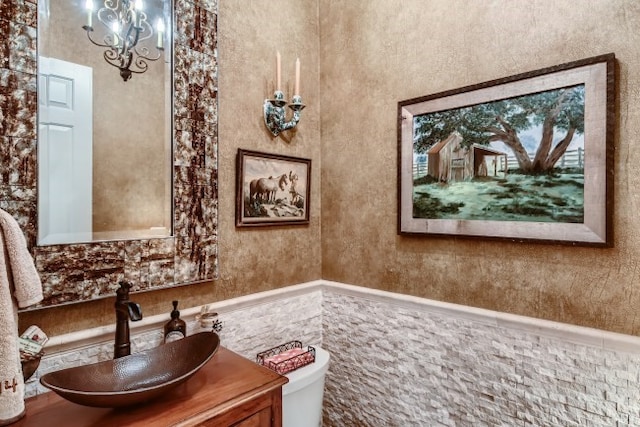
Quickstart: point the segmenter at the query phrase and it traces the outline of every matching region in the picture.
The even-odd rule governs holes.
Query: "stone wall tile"
[[[513,426],[536,425],[589,426],[637,425],[640,408],[640,355],[573,343],[511,328],[497,326],[417,308],[408,308],[363,297],[350,296],[327,290],[316,290],[305,294],[283,297],[272,301],[223,309],[219,315],[224,327],[220,334],[222,345],[254,361],[258,352],[295,339],[301,340],[304,345],[317,344],[329,351],[331,357],[325,385],[324,427],[358,426]],[[109,341],[46,356],[36,375],[74,365],[112,358],[113,343]],[[162,342],[161,324],[157,328],[134,335],[134,351],[150,348]],[[33,379],[27,383],[28,396],[45,391]],[[189,334],[200,331],[194,319],[187,322]]]
[[[323,306],[323,345],[331,354],[332,358],[326,382],[324,426],[487,425],[560,425],[567,426],[590,425],[613,425],[629,422],[629,415],[640,411],[638,370],[630,367],[640,365],[640,355],[602,349],[465,319],[449,317],[427,311],[412,310],[365,299],[325,291]]]

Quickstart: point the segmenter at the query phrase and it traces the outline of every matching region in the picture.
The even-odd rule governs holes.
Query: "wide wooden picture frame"
[[[613,168],[615,100],[614,91],[615,59],[614,53],[599,56],[462,88],[398,102],[398,233],[402,235],[438,235],[545,242],[592,246],[612,247]]]
[[[236,209],[236,227],[247,227],[283,225],[297,225],[309,223],[309,211],[311,168],[311,159],[301,158],[239,149],[237,154]]]

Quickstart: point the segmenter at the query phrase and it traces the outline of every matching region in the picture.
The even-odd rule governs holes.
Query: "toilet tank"
[[[322,421],[322,407],[325,375],[329,366],[329,353],[316,346],[312,346],[316,349],[315,362],[304,367],[300,368],[285,375],[290,381],[283,386],[282,410],[283,412],[283,427],[317,427],[321,425]]]

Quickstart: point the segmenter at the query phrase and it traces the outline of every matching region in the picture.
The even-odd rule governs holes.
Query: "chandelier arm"
[[[135,62],[135,66],[138,67],[133,69],[129,68],[132,73],[141,74],[147,71],[148,68],[148,64],[145,60],[145,58],[139,57],[137,57],[134,62]]]
[[[133,55],[129,52],[127,52],[125,56],[123,58],[123,66],[122,68],[130,69],[131,65],[133,61]]]
[[[117,10],[114,7],[110,5],[108,1],[105,1],[104,6],[106,6],[101,8],[96,12],[96,16],[98,20],[108,31],[112,31],[112,26],[113,22],[119,22]]]
[[[144,47],[142,47],[137,46],[133,49],[137,56],[143,59],[150,61],[156,61],[162,57],[162,50],[158,50],[157,56],[153,57],[152,58],[149,48],[142,46]]]
[[[147,19],[147,15],[144,13],[142,13],[140,23],[139,39],[138,42],[140,42],[151,38],[153,34],[153,29],[151,25],[149,23]]]
[[[119,0],[105,0],[104,2],[104,6],[109,9],[115,11],[119,9]]]
[[[115,54],[110,50],[104,52],[103,56],[106,62],[115,67],[122,70],[128,70],[132,73],[141,74],[148,70],[148,64],[144,58],[138,57],[133,61],[129,61],[125,63],[120,55]],[[135,68],[131,68],[132,62]]]
[[[117,68],[122,68],[124,64],[123,65],[123,60],[122,56],[112,49],[109,49],[104,51],[103,56],[106,62],[113,66]]]
[[[126,33],[125,40],[130,43],[128,51],[130,48],[134,48],[137,44],[139,40],[140,28],[136,27],[134,23],[130,23]],[[134,34],[132,37],[132,33]]]
[[[111,48],[112,47],[112,43],[110,44],[97,42],[92,38],[91,34],[94,30],[93,27],[90,27],[86,25],[85,24],[82,28],[86,30],[88,39],[89,39],[91,43],[99,47]]]

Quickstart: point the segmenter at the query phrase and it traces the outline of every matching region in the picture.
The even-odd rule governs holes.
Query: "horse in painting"
[[[283,174],[275,178],[271,177],[267,178],[259,178],[250,182],[250,202],[271,203],[275,203],[276,199],[276,194],[278,190],[284,191],[288,183],[288,179],[287,174]]]

